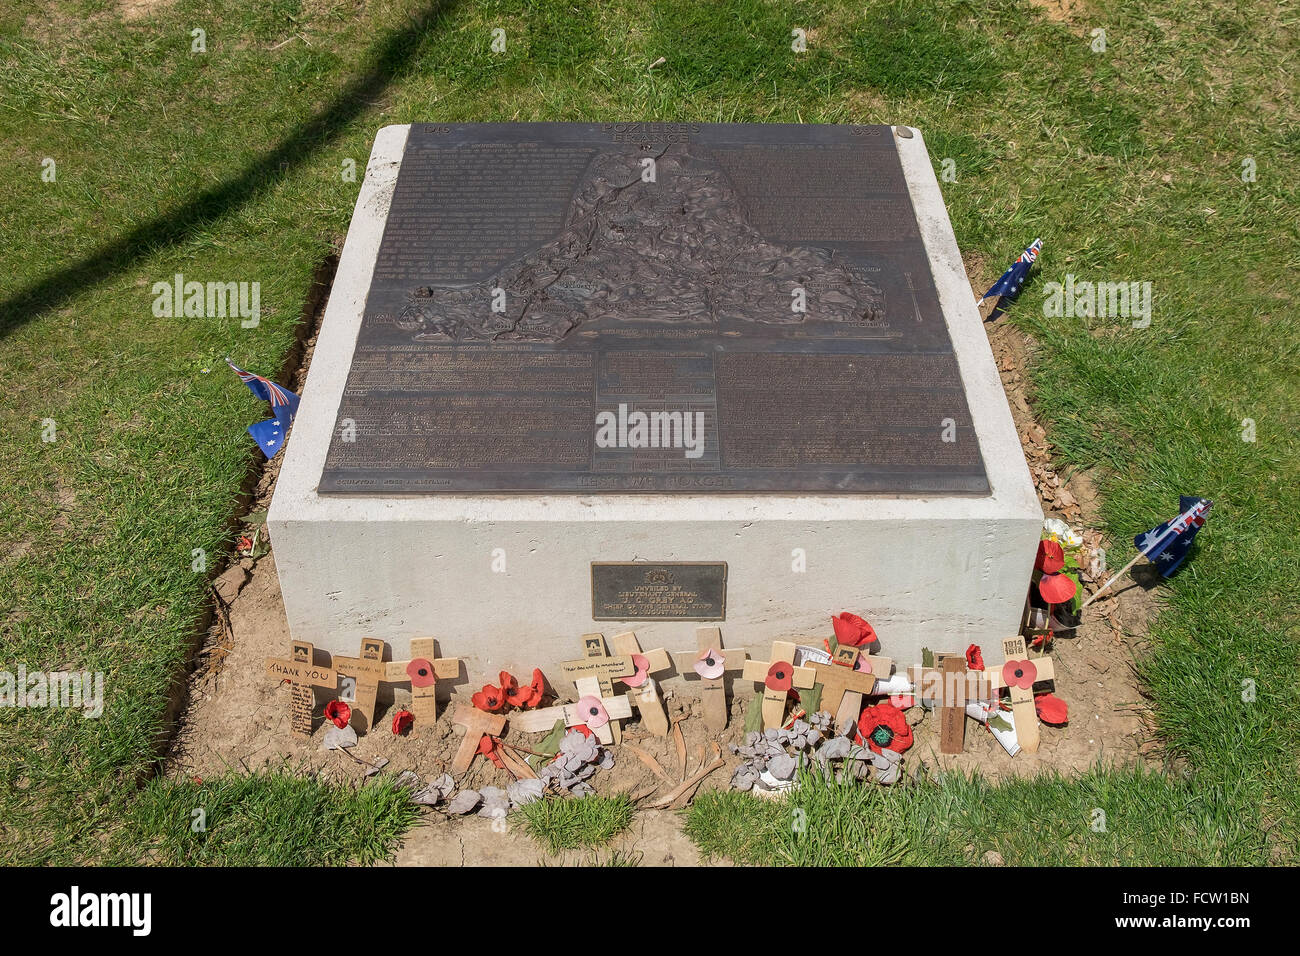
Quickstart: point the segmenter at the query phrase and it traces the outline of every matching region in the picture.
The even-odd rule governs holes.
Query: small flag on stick
[[[242,370],[226,358],[227,363],[256,397],[269,401],[274,418],[248,426],[248,432],[256,441],[268,459],[274,457],[284,445],[285,437],[299,406],[300,396],[264,377]]]
[[[978,301],[982,302],[990,298],[998,299],[987,320],[996,319],[1002,312],[1002,299],[1013,298],[1019,293],[1030,270],[1042,249],[1042,239],[1037,237]]]
[[[1085,608],[1135,565],[1138,560],[1144,557],[1153,562],[1163,577],[1169,578],[1184,561],[1197,533],[1204,525],[1213,502],[1201,497],[1182,495],[1180,499],[1181,512],[1177,517],[1133,538],[1139,552],[1127,565],[1108,580],[1080,606],[1080,610]]]

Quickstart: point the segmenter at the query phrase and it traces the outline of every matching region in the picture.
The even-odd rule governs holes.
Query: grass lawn
[[[203,615],[207,575],[231,546],[228,522],[255,449],[242,429],[263,410],[219,361],[274,373],[292,342],[314,269],[344,234],[359,185],[340,175],[349,159],[363,169],[376,128],[418,120],[626,120],[903,122],[923,129],[936,164],[954,159],[957,180],[943,185],[959,244],[1002,267],[1036,234],[1045,237],[1042,275],[1007,316],[1039,342],[1034,399],[1064,464],[1093,470],[1122,563],[1126,537],[1173,514],[1180,491],[1213,497],[1216,508],[1193,562],[1170,584],[1143,672],[1173,769],[992,785],[958,778],[896,791],[810,787],[789,806],[718,794],[696,803],[687,826],[703,850],[751,862],[957,862],[996,849],[1009,863],[1239,863],[1293,861],[1300,838],[1300,662],[1297,657],[1300,552],[1285,516],[1298,475],[1300,333],[1294,286],[1300,255],[1295,175],[1300,139],[1294,81],[1300,29],[1293,8],[1272,2],[1083,2],[1071,23],[1054,22],[1025,2],[678,2],[330,0],[161,0],[125,21],[118,0],[9,0],[0,11],[0,137],[7,188],[0,200],[0,371],[6,383],[0,433],[0,669],[105,671],[107,705],[98,721],[60,710],[0,710],[0,862],[334,862],[382,858],[413,816],[387,785],[335,791],[285,771],[181,785],[151,780],[168,699]],[[1043,317],[1041,286],[1068,273],[1087,279],[1151,281],[1156,301],[1149,329],[1115,319]],[[233,319],[155,319],[151,286],[178,273],[197,280],[261,282],[261,322],[252,329]],[[790,52],[792,28],[808,30],[808,52]],[[490,52],[491,28],[506,29],[507,51]],[[193,809],[206,810],[206,837],[190,831]],[[1107,51],[1092,51],[1091,29],[1105,28]],[[1089,827],[1095,808],[1107,812],[1105,834]],[[806,810],[808,828],[791,829],[792,809]],[[1242,441],[1243,418],[1255,421],[1256,441]]]

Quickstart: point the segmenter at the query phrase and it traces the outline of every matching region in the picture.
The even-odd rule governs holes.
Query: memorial
[[[388,126],[377,135],[272,504],[268,521],[293,638],[346,654],[365,636],[383,639],[402,657],[412,637],[434,637],[474,673],[555,664],[582,632],[635,628],[644,639],[680,652],[695,646],[695,622],[718,622],[730,646],[760,649],[779,639],[822,636],[832,613],[851,608],[870,616],[894,660],[919,661],[919,646],[955,650],[1015,633],[1042,517],[920,133],[905,127],[647,123]]]

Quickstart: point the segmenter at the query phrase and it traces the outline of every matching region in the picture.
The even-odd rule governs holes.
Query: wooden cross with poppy
[[[987,672],[992,690],[1007,686],[1010,690],[1017,740],[1022,750],[1028,753],[1037,753],[1040,741],[1037,713],[1034,700],[1033,686],[1036,682],[1054,680],[1054,668],[1050,656],[1029,659],[1024,636],[1004,639],[1002,643],[1005,662],[1001,669]]]
[[[474,757],[478,753],[480,741],[485,734],[497,736],[501,736],[506,724],[506,716],[487,713],[467,703],[462,702],[457,705],[454,715],[455,723],[466,728],[466,732],[453,760],[451,768],[453,773],[458,775],[467,772]]]
[[[601,697],[594,693],[599,691],[597,678],[579,678],[579,691],[583,696],[575,703],[521,712],[511,716],[511,721],[515,729],[533,733],[550,731],[557,720],[562,719],[567,727],[586,725],[601,743],[610,744],[614,741],[609,729],[615,719],[629,719],[632,715],[632,705],[627,695],[617,695],[610,697]]]
[[[913,666],[908,670],[916,696],[936,700],[940,709],[940,751],[945,754],[960,754],[964,748],[966,705],[970,701],[988,700],[992,695],[992,688],[981,671],[968,671],[965,656],[957,654],[936,654],[936,667]]]
[[[389,677],[383,657],[385,642],[374,638],[362,638],[359,657],[334,657],[334,666],[340,673],[355,678],[356,684],[352,709],[352,725],[360,733],[367,731],[373,722],[379,683],[407,679],[404,673],[399,672],[397,676]]]
[[[415,638],[410,641],[411,660],[386,662],[384,681],[390,683],[410,681],[412,693],[411,713],[414,719],[413,732],[417,733],[422,729],[432,729],[437,719],[436,683],[439,679],[450,680],[459,677],[461,660],[457,658],[437,658],[436,643],[434,638]]]
[[[832,664],[813,662],[809,665],[816,673],[816,682],[823,686],[820,709],[835,715],[835,728],[842,728],[846,721],[856,724],[862,710],[863,696],[873,691],[876,680],[889,678],[894,663],[887,658],[862,654],[859,647],[839,642],[832,655]]]
[[[667,652],[661,648],[642,652],[634,632],[626,632],[613,638],[614,649],[620,655],[631,657],[635,666],[634,673],[619,679],[631,689],[626,696],[640,713],[642,725],[653,735],[666,736],[670,730],[667,713],[656,682],[652,674],[672,669],[672,662]]]
[[[725,679],[726,672],[742,672],[747,656],[746,651],[724,651],[720,629],[716,627],[699,627],[696,632],[698,652],[679,656],[678,667],[687,680],[696,675],[701,683],[701,699],[704,723],[707,729],[714,732],[720,732],[725,729],[728,719]]]
[[[318,667],[313,664],[314,648],[310,642],[292,641],[289,659],[266,658],[266,674],[278,682],[289,680],[291,687],[291,731],[297,734],[310,735],[312,730],[312,716],[314,708],[314,687],[323,687],[332,690],[337,686],[337,673],[334,669]]]
[[[746,661],[742,672],[745,679],[764,683],[762,710],[764,729],[779,728],[784,721],[786,703],[789,691],[793,688],[807,689],[812,687],[816,681],[816,673],[812,668],[794,666],[795,646],[792,642],[773,642],[770,662],[756,660]]]
[[[614,696],[613,681],[636,671],[635,665],[630,655],[609,656],[602,633],[590,633],[583,636],[584,658],[560,663],[561,670],[575,685],[580,695],[584,693],[577,681],[591,677],[597,681],[597,698],[610,698]],[[614,723],[609,731],[613,744],[621,741],[621,725]]]

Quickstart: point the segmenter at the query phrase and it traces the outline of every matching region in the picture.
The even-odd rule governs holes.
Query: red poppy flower
[[[347,727],[350,721],[351,709],[348,704],[340,700],[329,701],[325,707],[324,714],[325,718],[330,720],[340,729]]]
[[[1045,602],[1052,606],[1070,601],[1075,595],[1078,587],[1070,576],[1061,573],[1043,574],[1038,584],[1039,593]]]
[[[433,686],[436,682],[436,676],[432,663],[426,659],[416,657],[407,664],[406,672],[413,687],[422,688]]]
[[[985,669],[981,648],[976,644],[971,644],[966,651],[965,656],[968,669],[981,671]]]
[[[515,706],[519,706],[518,702],[521,697],[520,688],[517,679],[507,671],[501,671],[499,674],[499,688],[508,704]]]
[[[410,712],[406,710],[400,710],[393,716],[392,727],[392,733],[396,736],[404,735],[412,727],[414,720],[414,715]]]
[[[1035,563],[1035,569],[1046,574],[1054,574],[1059,572],[1064,568],[1065,560],[1063,549],[1059,543],[1047,540],[1040,541]]]
[[[534,669],[531,681],[528,687],[529,693],[528,698],[524,706],[535,706],[539,704],[544,696],[546,687],[545,678],[540,669]]]
[[[1003,682],[1009,687],[1016,687],[1024,689],[1031,689],[1036,679],[1037,671],[1036,666],[1028,659],[1013,660],[1006,661],[1002,670]]]
[[[875,705],[864,710],[858,722],[859,733],[857,743],[866,745],[874,752],[880,754],[885,748],[901,754],[913,744],[913,735],[904,715],[898,708],[886,702]]]
[[[501,769],[505,769],[505,765],[501,758],[497,753],[495,743],[490,735],[483,735],[480,740],[477,751],[477,753],[486,757],[492,761],[495,766]]]
[[[254,546],[252,538],[247,535],[240,535],[237,542],[237,552],[251,552]]]
[[[472,704],[477,708],[489,712],[496,712],[504,708],[506,702],[505,697],[500,688],[492,685],[484,685],[482,691],[471,695]]]
[[[849,612],[843,612],[839,615],[831,619],[837,643],[860,646],[875,644],[877,636],[871,625],[864,619]]]
[[[1062,725],[1068,722],[1068,704],[1062,699],[1050,693],[1035,696],[1035,706],[1039,719],[1048,724],[1055,725]]]
[[[793,667],[791,663],[778,661],[771,665],[765,680],[765,685],[768,689],[782,691],[790,691],[793,687]]]

